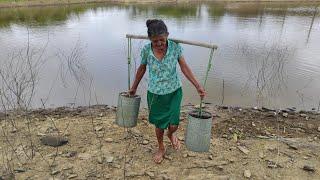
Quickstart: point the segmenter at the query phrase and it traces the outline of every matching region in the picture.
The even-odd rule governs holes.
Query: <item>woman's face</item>
[[[166,50],[167,45],[166,42],[167,44],[167,39],[168,35],[156,35],[158,36],[154,36],[150,37],[150,41],[152,42],[153,49],[154,48],[157,50],[161,51]]]

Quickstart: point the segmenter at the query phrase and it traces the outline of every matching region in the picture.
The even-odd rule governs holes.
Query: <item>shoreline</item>
[[[320,0],[310,0],[312,1],[304,0],[250,0],[167,0],[155,2],[151,0],[140,0],[142,1],[134,0],[51,0],[47,1],[37,0],[26,1],[24,0],[17,2],[11,2],[8,0],[2,1],[0,0],[0,8],[13,8],[26,7],[47,6],[69,5],[81,4],[102,3],[124,4],[134,4],[132,3],[139,4],[165,4],[172,3],[176,4],[191,3],[202,3],[200,2],[209,3],[310,3],[308,4],[316,3],[320,3]]]

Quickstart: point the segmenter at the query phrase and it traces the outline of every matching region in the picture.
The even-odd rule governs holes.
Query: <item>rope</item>
[[[214,51],[213,47],[210,52],[210,54],[208,64],[206,73],[203,85],[204,90],[207,82],[207,80],[209,73],[209,72],[213,64],[212,63],[213,55]],[[199,117],[201,117],[202,113],[202,109],[203,99],[202,97],[200,100],[200,106]]]

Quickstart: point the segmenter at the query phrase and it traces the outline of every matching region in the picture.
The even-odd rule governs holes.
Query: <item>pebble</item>
[[[178,136],[178,138],[180,141],[184,141],[184,137],[182,136]],[[320,128],[320,127],[319,126],[319,128]]]
[[[245,154],[248,155],[250,151],[245,147],[243,146],[237,146],[238,149]]]
[[[114,157],[110,156],[106,158],[106,162],[108,163],[112,163],[114,159]]]
[[[78,175],[76,174],[72,174],[68,176],[68,179],[72,179],[78,177]]]
[[[244,177],[249,178],[251,177],[251,174],[250,170],[245,170],[244,173]]]
[[[148,171],[144,173],[151,178],[154,178],[155,176],[156,175],[152,172]]]
[[[168,175],[164,174],[161,174],[159,177],[163,180],[171,180],[171,179]]]
[[[188,156],[188,154],[186,153],[182,155],[184,156],[182,157],[187,158]]]
[[[51,175],[55,175],[61,172],[59,170],[55,170],[51,172]]]
[[[211,160],[213,160],[213,156],[211,155],[210,154],[208,158]]]
[[[300,114],[300,117],[308,117],[307,114]]]
[[[308,165],[304,165],[303,168],[303,170],[311,172],[315,172],[315,168],[312,166]]]
[[[148,140],[144,140],[142,143],[144,145],[146,145],[150,142]]]
[[[112,143],[114,140],[111,138],[106,138],[105,141],[109,143]]]
[[[318,130],[320,133],[320,127],[319,125]]]
[[[190,152],[186,155],[189,157],[196,157],[196,154],[192,152]]]
[[[22,168],[16,168],[13,170],[17,173],[21,173],[26,172],[26,169]]]
[[[263,152],[259,152],[259,156],[262,160],[263,159],[265,158],[265,154]]]
[[[282,116],[287,118],[289,114],[287,113],[283,113]]]
[[[100,158],[99,156],[97,160],[99,164],[103,164],[103,163],[105,159],[105,158],[100,156]]]
[[[9,132],[13,133],[17,132],[17,129],[15,127]]]
[[[103,127],[101,126],[97,126],[96,128],[95,126],[95,131],[99,131],[103,130]]]
[[[81,153],[78,155],[79,159],[83,160],[87,160],[91,158],[91,155],[87,153]]]
[[[44,145],[53,146],[51,147],[56,147],[61,146],[67,143],[68,143],[68,141],[65,137],[59,136],[54,136],[48,135],[46,136],[45,136],[40,139],[42,144]]]
[[[224,170],[223,166],[216,166],[216,167],[219,171],[223,171]]]

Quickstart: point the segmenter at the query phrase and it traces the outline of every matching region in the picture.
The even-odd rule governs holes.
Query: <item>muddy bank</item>
[[[151,4],[158,3],[156,4],[177,3],[188,3],[209,2],[220,2],[224,3],[233,2],[242,3],[246,2],[259,3],[271,2],[298,3],[309,3],[320,2],[320,0],[302,0],[304,1],[298,0],[164,0],[160,1],[148,0],[50,0],[46,1],[36,0],[31,0],[25,1],[27,0],[18,1],[6,0],[2,0],[4,1],[0,1],[0,8],[24,7],[39,6],[61,5],[76,4],[97,3],[128,3]]]
[[[99,105],[90,107],[43,109],[35,110],[27,114],[23,113],[1,114],[0,159],[1,167],[0,176],[4,179],[12,177],[19,179],[121,179],[125,176],[129,179],[243,179],[247,177],[254,179],[320,179],[320,115],[316,112],[297,112],[293,109],[286,109],[279,112],[264,108],[254,108],[224,107],[207,105],[206,110],[214,114],[210,151],[205,153],[195,153],[187,150],[184,144],[184,136],[187,120],[187,113],[195,107],[191,105],[187,105],[182,108],[181,117],[181,125],[177,134],[183,145],[181,150],[177,152],[171,146],[167,138],[165,140],[167,147],[166,155],[162,164],[158,165],[151,161],[157,147],[157,143],[154,133],[154,127],[147,122],[148,113],[146,109],[141,109],[138,120],[138,125],[130,130],[119,127],[114,123],[116,107],[104,105]],[[67,142],[57,146],[49,146],[50,143],[43,143],[43,138],[49,135],[64,137]]]

